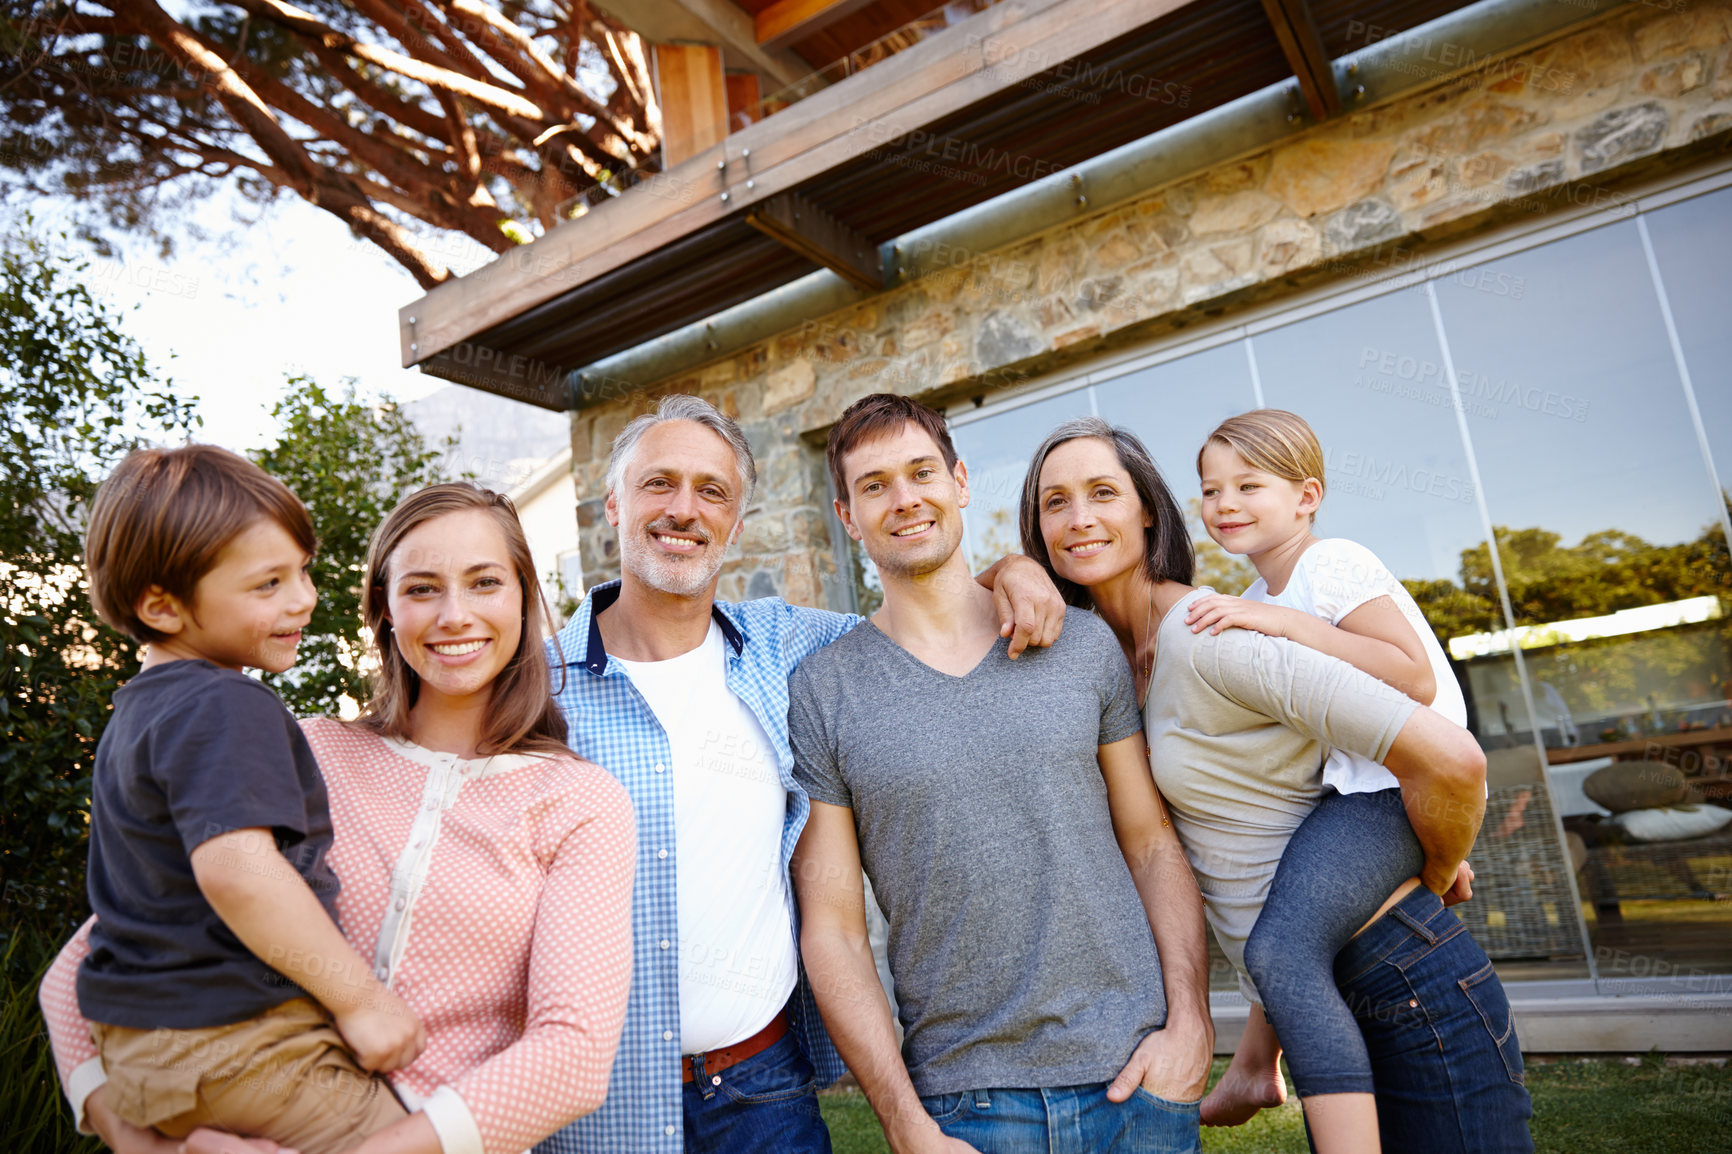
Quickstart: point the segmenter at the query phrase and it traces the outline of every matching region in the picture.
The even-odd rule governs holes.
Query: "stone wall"
[[[1498,61],[1375,108],[1348,114],[1261,153],[1222,165],[1109,211],[992,253],[933,251],[913,255],[942,270],[645,391],[574,415],[572,433],[586,586],[618,575],[617,543],[601,511],[608,445],[625,422],[669,391],[700,393],[741,421],[759,455],[760,487],[738,554],[725,571],[720,593],[729,600],[774,593],[803,604],[841,606],[819,437],[850,402],[873,391],[896,391],[940,402],[991,395],[1027,378],[1311,283],[1388,273],[1438,241],[1573,206],[1629,212],[1622,185],[1732,146],[1732,0],[1653,0],[1656,6],[1638,5],[1521,56]],[[1431,76],[1454,63],[1452,45],[1417,45],[1409,66]]]

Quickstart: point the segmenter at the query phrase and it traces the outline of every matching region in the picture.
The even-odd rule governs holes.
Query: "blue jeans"
[[[1533,1144],[1527,1127],[1533,1108],[1524,1084],[1524,1067],[1509,1002],[1487,956],[1438,896],[1421,886],[1340,951],[1334,967],[1338,986],[1355,1017],[1370,1054],[1383,1149],[1413,1154],[1532,1154]]]
[[[687,1154],[831,1154],[830,1136],[819,1111],[814,1070],[791,1031],[768,1049],[715,1075],[699,1070],[697,1079],[683,1086],[684,1146]]]
[[[1334,963],[1339,952],[1392,892],[1422,868],[1424,855],[1407,817],[1398,787],[1381,791],[1343,795],[1330,789],[1295,831],[1283,853],[1267,899],[1243,951],[1246,966],[1286,1056],[1299,1097],[1348,1092],[1374,1093],[1374,1077],[1365,1042],[1334,980]]]
[[[1137,1088],[1125,1103],[1112,1103],[1106,1099],[1106,1083],[1056,1088],[978,1090],[921,1097],[922,1104],[947,1136],[967,1142],[982,1154],[1193,1154],[1199,1150],[1199,1104],[1170,1102]]]

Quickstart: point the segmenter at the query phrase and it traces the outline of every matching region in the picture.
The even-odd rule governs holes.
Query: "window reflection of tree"
[[[1731,719],[1732,614],[1705,622],[1536,648],[1527,654],[1547,746],[1617,740],[1642,734],[1711,725]],[[1722,526],[1716,521],[1692,541],[1660,546],[1617,528],[1586,535],[1577,545],[1564,546],[1560,535],[1540,528],[1496,528],[1502,566],[1518,625],[1541,625],[1709,595],[1722,598],[1723,612],[1732,608],[1732,564]],[[1451,638],[1503,628],[1487,543],[1483,541],[1461,553],[1460,584],[1445,580],[1404,581],[1445,646]],[[1503,727],[1510,736],[1530,728],[1524,718],[1512,717]],[[1512,661],[1501,656],[1476,659],[1475,664]],[[1505,671],[1513,689],[1514,668]]]
[[[1017,511],[1014,507],[1000,506],[990,510],[985,517],[980,517],[971,524],[974,535],[974,554],[976,571],[982,569],[1009,554],[1022,553]]]

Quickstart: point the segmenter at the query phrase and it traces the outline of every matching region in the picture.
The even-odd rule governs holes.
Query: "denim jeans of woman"
[[[1338,987],[1357,1020],[1370,1056],[1383,1149],[1404,1154],[1531,1154],[1533,1146],[1528,1127],[1533,1105],[1524,1084],[1524,1068],[1509,1001],[1487,955],[1438,896],[1422,886],[1342,949],[1334,965]]]

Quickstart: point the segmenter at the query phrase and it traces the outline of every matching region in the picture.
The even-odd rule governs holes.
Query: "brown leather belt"
[[[682,1083],[692,1083],[695,1079],[695,1063],[697,1058],[702,1057],[704,1073],[714,1084],[719,1084],[721,1072],[770,1048],[786,1034],[789,1026],[786,1011],[782,1010],[772,1021],[756,1034],[729,1047],[715,1049],[700,1055],[681,1057]]]

